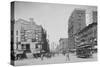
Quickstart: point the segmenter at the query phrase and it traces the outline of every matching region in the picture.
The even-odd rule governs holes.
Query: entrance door
[[[29,52],[30,52],[30,44],[26,44],[26,51]]]

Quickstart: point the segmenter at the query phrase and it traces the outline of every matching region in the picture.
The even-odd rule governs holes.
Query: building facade
[[[86,9],[86,26],[90,25],[89,24],[97,22],[97,11],[92,11],[88,9],[87,11]]]
[[[13,41],[14,39],[13,43],[14,42],[13,46],[14,44],[13,49],[14,47],[14,52],[17,53],[23,53],[24,52],[28,54],[29,53],[33,54],[37,53],[41,53],[42,51],[47,52],[49,51],[49,45],[47,41],[46,34],[47,36],[46,31],[46,29],[45,31],[41,25],[37,25],[33,20],[34,19],[30,19],[30,21],[28,21],[21,19],[17,19],[19,20],[15,21],[14,26],[14,30],[11,32],[15,32],[14,33],[13,39],[14,37]]]
[[[69,16],[68,27],[68,46],[70,50],[71,50],[75,49],[75,39],[74,34],[78,32],[83,29],[86,25],[86,15],[85,17],[86,13],[85,15],[85,10],[81,9],[75,9],[72,13],[70,17]]]
[[[57,51],[63,53],[68,51],[68,38],[60,38],[59,43],[59,44],[56,49]]]
[[[97,11],[93,11],[92,14],[93,18],[92,16],[93,22],[93,23],[97,23],[98,20],[97,15]]]
[[[90,24],[75,34],[75,40],[76,46],[80,45],[79,46],[82,44],[86,43],[91,45],[92,46],[97,46],[97,11],[91,11],[91,18],[92,16],[91,20],[93,20],[89,22],[92,24]],[[88,17],[87,19],[89,20]]]
[[[90,46],[92,50],[93,49],[97,50],[98,49],[94,47],[97,47],[97,23],[93,23],[91,24],[90,24],[83,29],[79,32],[75,34],[75,42],[76,48],[79,47],[83,47]]]

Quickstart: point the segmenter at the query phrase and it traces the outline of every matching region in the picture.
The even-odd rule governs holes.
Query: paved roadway
[[[29,59],[19,60],[15,61],[15,65],[19,66],[26,65],[35,65],[39,64],[37,65],[44,64],[49,64],[62,63],[66,63],[75,62],[79,62],[92,61],[96,61],[97,59],[97,55],[95,54],[94,53],[93,57],[89,58],[77,58],[74,54],[70,54],[69,57],[71,59],[65,58],[67,57],[61,54],[57,55],[51,58],[44,58],[42,61],[41,58],[35,59]]]

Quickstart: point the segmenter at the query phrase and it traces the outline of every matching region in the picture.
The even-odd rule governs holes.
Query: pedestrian
[[[41,60],[43,60],[43,54],[41,54]]]
[[[70,61],[69,53],[67,53],[66,56],[66,60],[69,61]]]

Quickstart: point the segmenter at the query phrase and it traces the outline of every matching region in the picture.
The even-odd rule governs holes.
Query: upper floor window
[[[16,32],[16,35],[18,35],[18,29]]]

